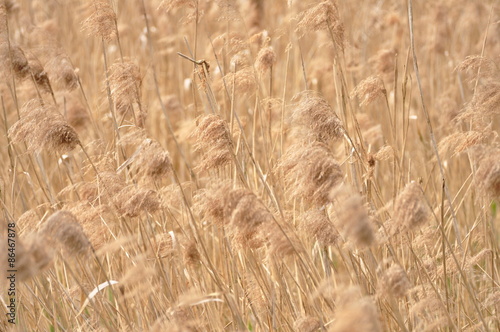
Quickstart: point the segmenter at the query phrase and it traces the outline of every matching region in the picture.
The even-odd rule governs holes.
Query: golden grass
[[[2,241],[3,261],[0,288],[0,331],[495,331],[500,329],[499,199],[500,195],[499,119],[500,111],[500,6],[493,0],[416,2],[384,1],[144,0],[132,1],[92,0],[29,1],[0,0],[0,208],[3,239],[16,229],[15,285],[16,325],[5,320],[10,301],[6,241]]]

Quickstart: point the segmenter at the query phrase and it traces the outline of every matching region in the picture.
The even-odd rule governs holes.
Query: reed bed
[[[0,0],[0,201],[2,234],[1,331],[471,331],[496,331],[500,329],[500,241],[498,209],[500,194],[500,6],[495,0],[381,1],[146,0],[128,1],[101,0]],[[15,238],[15,292],[9,280],[9,239]],[[15,302],[15,320],[9,322],[9,306]]]

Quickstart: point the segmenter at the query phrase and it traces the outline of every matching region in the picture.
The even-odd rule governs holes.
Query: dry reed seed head
[[[292,226],[287,223],[281,223],[279,226],[276,222],[272,223],[265,224],[265,231],[267,234],[267,255],[269,259],[276,260],[280,260],[289,256],[297,254],[302,247],[300,240]]]
[[[128,60],[124,62],[119,61],[109,67],[108,72],[109,85],[113,99],[116,103],[129,104],[136,102],[140,102],[141,94],[142,79],[139,67],[134,63]]]
[[[235,227],[238,231],[245,232],[252,231],[261,225],[272,221],[273,217],[263,202],[252,192],[246,189],[233,189],[226,193],[224,199],[224,216],[230,220],[230,226]]]
[[[500,114],[500,82],[494,81],[489,81],[479,86],[470,103],[466,107],[465,112],[458,117],[463,120],[471,119],[481,121],[487,124],[491,124],[491,117],[494,115]]]
[[[415,182],[410,182],[404,189],[397,198],[394,205],[394,213],[393,218],[399,229],[403,228],[408,230],[417,228],[426,223],[431,218],[431,211],[425,199],[421,186]]]
[[[82,29],[88,31],[89,35],[102,38],[103,40],[108,41],[112,40],[117,34],[116,27],[116,15],[113,9],[108,1],[93,0],[91,4],[89,4],[89,9],[91,12],[90,16],[84,21],[82,23]]]
[[[51,126],[47,131],[44,137],[43,144],[50,150],[64,152],[73,150],[80,142],[77,134],[73,127],[71,127],[66,121],[63,120],[59,121],[54,121]]]
[[[197,126],[192,135],[196,138],[196,142],[194,145],[195,151],[202,151],[203,153],[202,159],[200,163],[196,168],[200,170],[207,170],[222,167],[230,163],[232,159],[233,150],[233,145],[227,123],[217,115],[210,114],[197,119]]]
[[[98,192],[101,192],[101,196],[105,195],[112,200],[120,191],[124,189],[126,185],[125,183],[118,174],[114,172],[107,171],[105,172],[100,172],[97,178],[97,188]],[[93,191],[92,186],[88,189]]]
[[[77,74],[77,70],[73,66],[68,56],[64,54],[58,54],[51,59],[46,65],[47,70],[49,74],[52,79],[58,86],[67,91],[71,91],[75,90],[78,86],[79,79]]]
[[[340,200],[335,210],[336,210],[339,224],[348,239],[352,241],[359,246],[369,246],[374,242],[375,236],[367,209],[363,203],[363,199],[358,193],[354,193]]]
[[[455,67],[454,71],[459,71],[473,74],[469,81],[474,82],[478,78],[491,78],[496,74],[498,74],[498,70],[496,70],[495,63],[490,59],[486,57],[478,55],[470,55],[465,58],[460,64]],[[477,76],[479,72],[480,77]]]
[[[276,170],[284,176],[287,191],[295,198],[303,199],[311,204],[320,206],[332,201],[331,195],[334,190],[343,180],[343,175],[340,166],[334,158],[333,155],[325,144],[317,142],[304,145],[297,145],[291,146],[280,160],[277,166]]]
[[[110,232],[108,227],[115,218],[111,210],[108,206],[102,204],[100,205],[94,205],[88,202],[82,201],[73,206],[66,206],[65,208],[75,215],[79,221],[93,248],[97,250],[107,243],[110,237]]]
[[[70,253],[78,255],[87,253],[91,246],[90,242],[84,232],[82,227],[74,215],[68,211],[61,210],[54,213],[47,219],[40,230],[40,234],[46,239],[59,244]]]
[[[261,285],[256,279],[254,275],[248,274],[245,279],[246,283],[245,291],[245,295],[247,298],[249,303],[254,310],[260,315],[264,315],[269,312],[268,307],[268,302],[264,293]]]
[[[292,121],[296,123],[304,129],[306,135],[310,135],[320,142],[327,142],[332,139],[339,139],[343,137],[344,131],[341,121],[326,100],[319,96],[316,96],[307,91],[300,94],[299,95],[300,100],[292,112]]]
[[[228,92],[231,96],[233,89],[233,83],[235,93],[248,94],[254,94],[258,87],[253,68],[251,67],[246,67],[238,70],[236,73],[232,72],[225,75],[217,84],[217,88],[221,93],[226,94],[226,87]]]
[[[340,16],[336,1],[326,0],[302,13],[302,16],[297,25],[297,31],[300,37],[304,36],[307,31],[325,31],[329,34],[332,41],[336,47],[343,51],[344,47],[344,26],[340,18]]]
[[[196,1],[194,0],[162,0],[159,6],[158,5],[158,9],[163,10],[167,12],[169,12],[175,9],[184,8],[189,8],[193,9],[196,8]]]
[[[90,122],[89,114],[85,107],[79,102],[73,99],[70,99],[67,104],[66,109],[65,115],[66,119],[71,126],[77,130],[81,130],[87,127]]]
[[[378,283],[378,292],[379,296],[385,296],[389,295],[396,298],[400,298],[406,295],[411,286],[406,273],[400,265],[394,264],[384,271],[378,269],[379,276]]]
[[[394,74],[395,65],[396,61],[397,51],[393,49],[383,49],[379,51],[374,57],[369,60],[369,64],[375,67],[377,74],[382,75],[389,75],[393,76]]]
[[[155,191],[139,188],[134,185],[131,185],[124,188],[115,196],[113,200],[120,213],[125,216],[132,217],[137,217],[143,212],[152,213],[156,212],[160,207],[160,201],[158,195]]]
[[[19,231],[19,235],[23,235],[26,233],[31,232],[37,229],[39,224],[40,220],[35,210],[32,209],[25,212],[17,219],[16,226],[18,227]]]
[[[230,187],[226,185],[221,185],[219,186],[214,186],[204,189],[198,191],[193,198],[194,203],[193,208],[197,214],[201,216],[209,222],[219,226],[222,226],[229,222],[229,219],[224,217],[224,211],[225,207],[224,202],[224,196],[228,189],[230,191]]]
[[[353,331],[376,332],[382,331],[380,324],[376,306],[370,298],[366,297],[354,302],[352,302],[345,306],[339,306],[335,316],[335,319],[331,327],[328,331],[331,332],[349,332]]]
[[[265,47],[261,49],[257,55],[257,60],[256,58],[255,66],[260,73],[263,74],[269,70],[276,62],[276,55],[273,48],[271,47]]]
[[[322,325],[320,320],[318,318],[309,316],[302,316],[294,322],[293,327],[295,331],[300,332],[315,332],[319,329],[320,329]]]
[[[320,246],[333,246],[337,244],[338,240],[339,234],[333,223],[329,219],[325,211],[318,209],[311,209],[302,215],[301,219],[302,219],[301,229],[303,229],[308,235],[312,237],[318,242]]]
[[[500,198],[500,164],[499,149],[491,149],[493,153],[492,154],[481,159],[475,175],[475,181],[482,192],[484,194],[492,198]]]
[[[193,240],[183,246],[183,259],[185,264],[189,266],[198,266],[201,262],[201,256],[198,250],[196,242]]]
[[[154,253],[154,258],[163,258],[168,257],[174,253],[175,247],[175,236],[173,232],[168,232],[170,233],[165,233],[157,234],[154,239],[151,240],[153,255]]]
[[[491,131],[487,128],[485,128],[484,131],[474,131],[460,132],[454,133],[444,138],[439,142],[438,147],[440,155],[446,155],[451,152],[453,157],[454,156],[474,146],[484,144],[492,141],[492,136],[497,134]]]
[[[379,76],[371,76],[358,84],[351,94],[351,98],[356,97],[360,100],[360,105],[364,107],[370,104],[374,101],[381,96],[387,96],[387,92],[385,88],[384,84],[382,80]]]
[[[21,80],[27,78],[30,74],[30,68],[27,57],[21,47],[11,44],[5,42],[1,44],[0,48],[1,50],[0,60],[1,60],[0,68],[2,68],[3,74],[10,77],[11,71],[16,79]]]
[[[49,78],[42,64],[38,58],[33,55],[34,54],[29,53],[27,58],[30,70],[30,74],[38,87],[42,91],[48,93],[52,93],[52,89]]]
[[[156,140],[150,139],[144,139],[134,154],[130,159],[133,159],[132,164],[133,168],[137,170],[139,174],[158,180],[165,176],[169,175],[172,171],[172,162],[169,154]]]
[[[70,151],[80,144],[79,138],[75,130],[66,122],[61,114],[51,105],[40,105],[39,100],[33,100],[25,104],[21,112],[21,119],[12,125],[8,133],[14,143],[22,141],[26,142],[29,151],[32,151],[43,148],[60,153]]]
[[[380,161],[388,160],[389,159],[395,155],[395,152],[393,147],[389,145],[384,145],[373,155],[374,159]]]
[[[21,241],[16,241],[16,260],[17,276],[18,280],[23,281],[27,280],[35,276],[49,266],[53,258],[53,252],[41,236],[36,233],[31,233]]]

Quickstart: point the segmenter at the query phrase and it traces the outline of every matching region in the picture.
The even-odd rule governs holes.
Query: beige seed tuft
[[[431,215],[431,211],[426,202],[424,194],[421,187],[415,182],[410,182],[398,196],[394,205],[394,213],[393,218],[397,226],[407,229],[413,229],[419,227],[427,222]]]

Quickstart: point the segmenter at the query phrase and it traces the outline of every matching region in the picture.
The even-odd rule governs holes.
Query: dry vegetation
[[[0,331],[498,331],[500,327],[499,201],[500,193],[500,5],[496,0],[381,1],[147,0],[0,0],[0,221],[4,239],[8,223],[16,222],[17,326],[5,321],[8,284],[2,264]],[[1,254],[8,252],[4,240]]]

